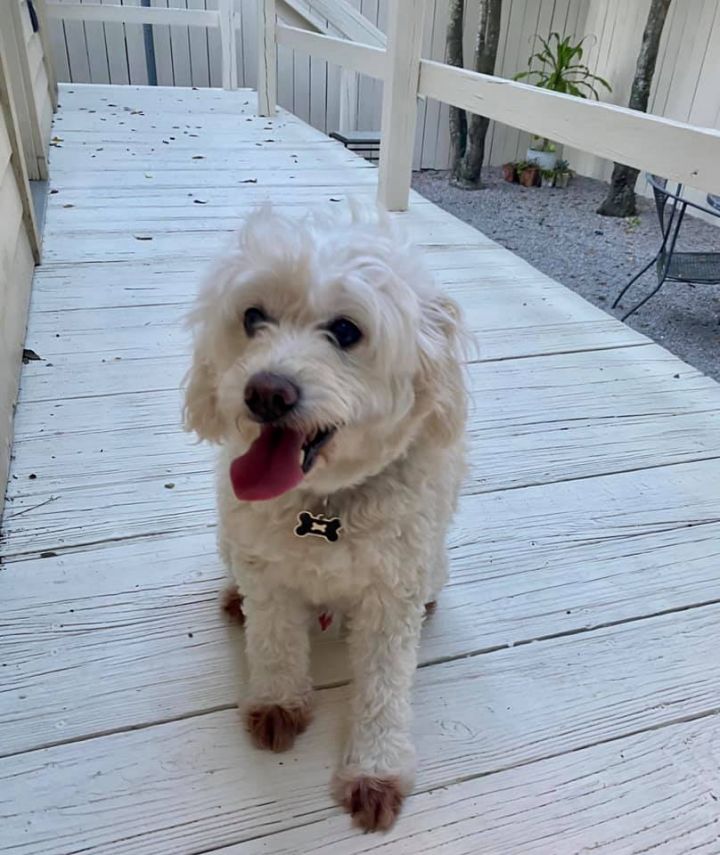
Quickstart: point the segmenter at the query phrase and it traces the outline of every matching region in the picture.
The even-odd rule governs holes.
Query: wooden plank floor
[[[327,787],[346,713],[348,671],[341,641],[330,636],[314,644],[317,721],[288,756],[268,756],[249,747],[236,709],[245,681],[241,632],[225,624],[217,609],[224,574],[215,555],[211,454],[179,431],[179,383],[189,357],[181,320],[207,263],[249,208],[268,197],[287,211],[374,194],[377,170],[285,112],[272,121],[255,117],[253,93],[70,85],[63,87],[56,119],[44,263],[36,272],[27,345],[42,358],[24,367],[3,533],[0,604],[0,852],[16,855],[121,855],[437,853],[451,854],[720,853],[720,386],[416,195],[404,220],[444,286],[462,302],[480,348],[468,371],[474,398],[469,426],[473,464],[450,540],[453,574],[436,614],[425,627],[414,699],[420,765],[417,785],[396,828],[387,835],[360,836],[331,801]]]

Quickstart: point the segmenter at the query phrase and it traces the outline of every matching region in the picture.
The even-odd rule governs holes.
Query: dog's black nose
[[[261,372],[252,376],[248,382],[245,391],[245,401],[248,408],[258,421],[269,423],[279,420],[296,407],[300,398],[300,392],[297,386],[286,377],[268,372]]]

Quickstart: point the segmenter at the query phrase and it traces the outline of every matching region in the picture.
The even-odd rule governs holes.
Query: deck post
[[[424,16],[427,5],[426,0],[397,0],[389,6],[388,17],[387,62],[383,93],[380,158],[378,185],[378,201],[389,211],[407,211],[411,178],[417,111],[417,101]]]
[[[222,62],[221,67],[223,88],[227,90],[233,90],[238,88],[237,62],[237,49],[235,19],[235,0],[219,0],[218,6],[221,43]]]
[[[357,129],[358,95],[358,74],[346,68],[342,68],[340,78],[339,130],[343,133],[349,133]]]
[[[276,19],[275,0],[258,0],[258,77],[257,82],[258,104],[258,115],[263,116],[274,116],[276,111],[277,95],[276,64]]]

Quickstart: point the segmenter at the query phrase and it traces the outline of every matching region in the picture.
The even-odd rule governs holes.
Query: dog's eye
[[[344,317],[340,317],[333,320],[326,328],[327,332],[331,335],[338,347],[342,349],[348,349],[355,345],[362,337],[362,333],[355,323]]]
[[[263,310],[257,307],[251,307],[245,311],[243,320],[245,332],[249,337],[253,336],[258,326],[262,323],[268,320],[267,316]]]

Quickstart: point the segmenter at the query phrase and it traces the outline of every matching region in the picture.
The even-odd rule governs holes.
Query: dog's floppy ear
[[[196,343],[191,367],[184,381],[185,394],[184,407],[184,430],[195,432],[200,439],[217,442],[222,438],[225,425],[218,408],[217,395],[217,379],[216,372],[211,362],[204,353],[200,344]]]
[[[418,403],[426,418],[426,428],[435,441],[442,445],[451,445],[464,431],[467,407],[467,398],[461,361],[465,341],[468,337],[463,325],[460,308],[454,300],[443,295],[423,304],[419,345],[420,357],[420,369],[416,382],[416,395]]]

